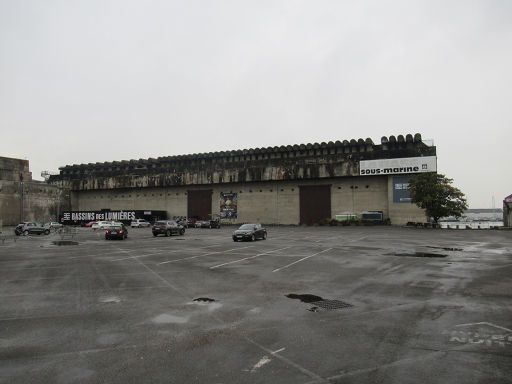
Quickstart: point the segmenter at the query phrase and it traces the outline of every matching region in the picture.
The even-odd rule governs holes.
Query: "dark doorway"
[[[300,186],[300,223],[302,224],[311,225],[331,218],[331,185],[318,185],[316,186]]]
[[[194,218],[204,220],[209,220],[212,212],[212,190],[188,190],[187,193],[187,214],[189,218]]]

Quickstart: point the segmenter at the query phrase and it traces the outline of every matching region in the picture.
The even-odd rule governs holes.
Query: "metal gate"
[[[300,186],[300,223],[303,224],[311,225],[331,218],[331,185],[316,185],[314,186]]]
[[[210,219],[212,211],[212,190],[187,190],[187,214],[189,218],[198,218],[196,219],[206,220]]]

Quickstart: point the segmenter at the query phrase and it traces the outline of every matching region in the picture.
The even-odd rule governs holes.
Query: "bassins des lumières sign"
[[[360,175],[391,175],[416,173],[437,172],[437,156],[428,156],[426,157],[398,158],[392,159],[366,160],[360,161]]]
[[[64,212],[60,217],[60,221],[65,224],[71,224],[84,223],[92,221],[122,221],[126,222],[138,219],[145,219],[151,221],[159,219],[166,219],[167,215],[165,211],[145,210],[120,210],[118,211],[80,211]]]

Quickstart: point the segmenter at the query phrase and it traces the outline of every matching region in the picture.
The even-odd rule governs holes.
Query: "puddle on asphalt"
[[[214,299],[206,297],[198,297],[200,298],[193,299],[193,301],[187,304],[189,304],[203,306],[207,307],[209,311],[213,311],[218,309],[222,307],[222,304],[218,302]]]
[[[463,251],[463,249],[461,248],[446,247],[432,246],[426,246],[427,248],[438,249],[444,250],[447,251]]]
[[[195,302],[205,302],[209,303],[214,302],[217,300],[205,297],[200,297],[192,300]]]
[[[51,242],[53,243],[51,244],[58,246],[79,245],[78,241],[66,240],[56,240]]]
[[[324,301],[322,297],[310,294],[289,294],[285,296],[291,299],[297,299],[305,303],[311,303],[315,302]]]
[[[423,252],[398,252],[394,253],[386,254],[388,255],[397,256],[410,257],[417,257],[436,258],[444,258],[448,256],[444,254],[433,253]]]

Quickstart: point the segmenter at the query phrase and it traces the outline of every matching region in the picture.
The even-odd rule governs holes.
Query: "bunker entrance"
[[[187,193],[187,214],[189,218],[194,218],[202,220],[206,220],[209,219],[212,212],[212,190],[188,190]]]
[[[302,224],[311,225],[331,218],[331,185],[319,185],[317,186],[300,186],[300,223]]]

